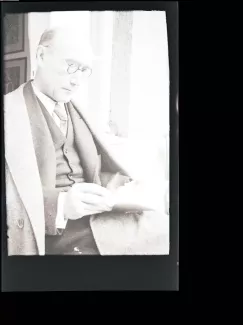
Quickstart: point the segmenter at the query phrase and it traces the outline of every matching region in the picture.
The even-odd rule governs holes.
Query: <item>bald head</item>
[[[46,47],[51,47],[59,51],[63,51],[63,48],[72,50],[73,54],[76,58],[79,56],[78,60],[84,59],[92,62],[93,55],[91,47],[89,41],[85,38],[82,39],[79,35],[78,31],[74,30],[69,27],[56,27],[45,30],[40,39],[39,44]]]
[[[50,46],[52,43],[55,36],[58,32],[58,31],[57,27],[56,29],[49,29],[45,30],[41,36],[39,43],[39,45],[46,46]]]
[[[85,39],[82,39],[77,30],[74,31],[69,28],[57,27],[45,30],[40,39],[37,51],[37,69],[35,81],[42,87],[38,87],[50,97],[57,101],[63,101],[65,102],[70,100],[73,93],[80,85],[82,78],[82,67],[90,67],[91,69],[93,56],[89,40]],[[69,66],[72,65],[81,68],[74,73],[69,73]]]

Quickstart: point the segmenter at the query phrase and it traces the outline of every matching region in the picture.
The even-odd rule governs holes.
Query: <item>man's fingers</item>
[[[84,193],[94,194],[100,196],[106,196],[110,194],[110,191],[107,189],[97,184],[91,183],[81,183],[79,184],[74,184],[73,187],[75,187],[76,190],[81,192]]]

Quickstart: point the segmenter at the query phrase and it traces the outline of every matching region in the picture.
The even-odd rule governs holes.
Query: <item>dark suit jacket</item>
[[[57,202],[60,191],[56,186],[56,157],[55,148],[62,139],[59,138],[59,133],[51,133],[44,115],[48,114],[44,107],[41,107],[42,103],[37,99],[34,93],[30,82],[28,82],[23,89],[26,105],[28,111],[32,134],[38,166],[43,188],[45,211],[45,226],[47,235],[58,235],[62,233],[56,229]],[[70,103],[67,104],[73,125],[75,141],[77,150],[81,163],[83,169],[86,182],[100,184],[106,187],[114,175],[120,172],[126,173],[109,158],[109,164],[105,161],[101,163],[101,155],[102,149],[99,144],[95,142],[91,132],[78,110]],[[122,185],[129,180],[128,175],[119,175],[118,179],[116,176],[116,187]]]
[[[56,204],[52,205],[51,215],[46,215],[43,202],[56,202],[57,193],[55,187],[56,179],[56,167],[55,150],[51,135],[41,110],[36,110],[36,99],[33,95],[30,81],[4,97],[5,145],[7,218],[8,232],[8,249],[9,255],[41,255],[45,254],[45,232],[54,235],[56,232],[54,218],[56,211]],[[113,212],[95,215],[90,218],[90,225],[97,245],[101,255],[150,254],[168,254],[168,228],[165,233],[164,220],[159,212],[147,211],[140,215]],[[75,109],[71,103],[69,108],[82,165],[85,170],[86,177],[89,182],[96,182],[99,177],[104,187],[116,173],[130,177],[130,173],[118,161],[109,146],[105,144],[101,136],[79,106],[75,103]],[[90,141],[86,142],[79,133],[79,128],[85,124],[90,132],[89,137]],[[115,178],[114,186],[118,186],[122,178]],[[96,145],[91,145],[92,137]]]

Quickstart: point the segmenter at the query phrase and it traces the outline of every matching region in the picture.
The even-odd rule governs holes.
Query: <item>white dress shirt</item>
[[[41,92],[37,88],[32,81],[32,86],[35,94],[39,99],[52,117],[55,122],[60,129],[61,122],[59,118],[54,112],[56,102]],[[65,192],[61,192],[58,197],[57,217],[56,218],[56,227],[60,229],[65,229],[67,221],[68,220],[64,218],[64,203],[66,195],[66,193]],[[63,103],[59,103],[59,105],[63,106],[65,112],[65,108]]]

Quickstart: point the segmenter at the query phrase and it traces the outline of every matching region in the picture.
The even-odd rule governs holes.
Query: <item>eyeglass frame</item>
[[[66,62],[68,66],[67,68],[67,72],[70,74],[74,74],[75,73],[79,70],[83,73],[83,72],[84,71],[80,70],[85,68],[89,71],[89,75],[86,77],[88,78],[90,77],[92,73],[92,69],[91,68],[84,65],[80,65],[78,66],[77,64],[77,68],[74,72],[70,72],[69,70],[72,66],[76,66],[76,64],[69,64]]]
[[[75,71],[70,73],[69,70],[71,66],[75,66],[75,64],[68,64],[67,60],[65,58],[64,60],[68,66],[67,69],[68,74],[73,74],[77,72],[79,70],[83,73],[81,69],[82,68],[87,68],[90,72],[88,76],[86,77],[88,78],[90,77],[92,73],[92,69],[90,67],[83,65],[79,65]],[[49,48],[52,48],[53,51],[53,48],[49,45],[41,45],[41,46]]]

